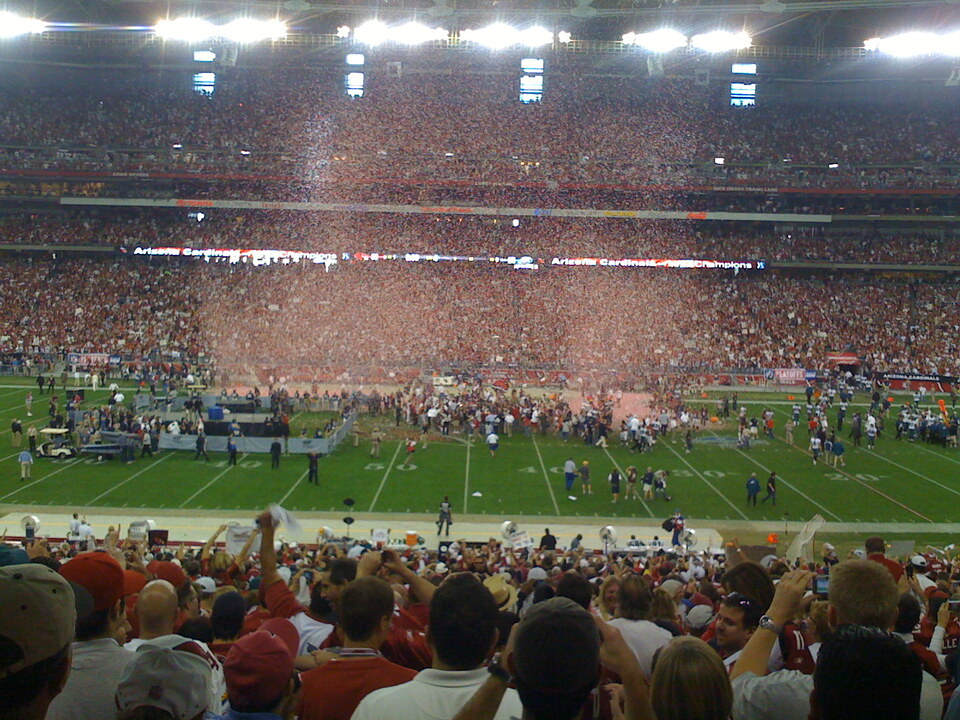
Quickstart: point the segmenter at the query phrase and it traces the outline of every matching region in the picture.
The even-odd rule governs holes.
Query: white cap
[[[923,556],[918,554],[911,557],[910,561],[911,565],[918,567],[925,568],[927,565],[927,561]]]
[[[448,572],[448,566],[442,562],[438,562],[435,567],[435,571],[439,574],[444,574]]]
[[[535,580],[543,580],[547,579],[547,572],[543,567],[535,566],[529,570],[528,575],[528,579]]]
[[[215,593],[217,588],[216,582],[213,578],[204,576],[197,579],[196,584],[200,586],[203,595],[209,595]]]
[[[206,709],[209,703],[208,681],[210,668],[199,656],[187,651],[181,651],[149,644],[140,646],[122,673],[116,692],[116,704],[121,712],[128,712],[137,708],[150,707],[166,711],[176,720],[190,720]]]

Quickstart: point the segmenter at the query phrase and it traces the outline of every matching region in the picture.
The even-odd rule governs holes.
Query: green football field
[[[828,522],[955,522],[960,498],[960,450],[893,439],[892,420],[873,452],[847,444],[847,468],[814,467],[806,451],[807,429],[797,429],[794,448],[782,441],[782,429],[791,405],[785,393],[741,393],[753,415],[770,406],[777,414],[777,440],[760,440],[746,453],[735,448],[733,422],[698,433],[693,452],[686,454],[680,442],[659,441],[652,452],[635,455],[612,440],[608,450],[590,447],[575,439],[565,443],[553,436],[503,438],[495,458],[481,441],[469,444],[460,438],[433,438],[406,463],[402,431],[392,429],[393,421],[363,417],[358,426],[367,431],[376,421],[390,431],[379,458],[371,458],[369,442],[362,435],[357,447],[349,437],[334,454],[321,460],[319,487],[306,483],[307,463],[305,456],[284,455],[279,469],[271,470],[268,455],[242,455],[237,467],[228,467],[225,454],[211,453],[211,462],[194,461],[192,452],[167,452],[129,464],[85,458],[61,461],[37,459],[30,482],[21,482],[9,424],[14,417],[25,419],[23,399],[27,390],[14,387],[16,379],[0,379],[0,505],[222,510],[257,509],[272,501],[303,511],[342,511],[344,497],[356,500],[354,512],[434,512],[443,496],[449,494],[455,513],[482,516],[546,516],[662,519],[679,508],[690,518],[716,521],[806,519],[819,512]],[[606,478],[611,469],[632,466],[670,469],[669,501],[612,503]],[[756,472],[762,484],[772,469],[780,476],[777,503],[747,507],[745,485],[750,472]],[[562,467],[568,456],[578,463],[589,460],[594,480],[594,495],[583,497],[577,482],[570,498],[564,486]],[[33,422],[45,424],[47,395],[35,397]],[[305,414],[294,419],[294,432],[302,423],[311,428],[325,418]],[[108,395],[87,393],[88,404]]]

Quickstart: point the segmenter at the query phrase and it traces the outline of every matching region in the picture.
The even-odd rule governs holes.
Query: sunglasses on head
[[[734,592],[727,595],[725,599],[734,602],[739,605],[745,607],[754,608],[760,605],[754,599],[738,592]]]

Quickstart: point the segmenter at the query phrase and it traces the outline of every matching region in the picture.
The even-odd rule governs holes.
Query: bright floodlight
[[[693,36],[691,43],[694,47],[707,52],[721,52],[749,48],[752,44],[752,38],[745,32],[734,33],[728,31],[718,30]]]
[[[559,31],[557,35],[558,42],[565,44],[571,42],[572,38],[571,33],[567,31]]]
[[[349,37],[351,30],[349,26],[344,25],[342,26],[338,26],[336,34],[338,38],[345,38]]]
[[[48,24],[41,20],[30,18],[24,18],[8,12],[0,12],[0,38],[11,38],[26,34],[36,34],[44,32]]]
[[[241,43],[257,42],[265,40],[276,40],[285,37],[287,33],[286,25],[278,19],[268,20],[260,20],[249,18],[243,18],[232,21],[220,29],[221,34],[224,38],[234,42]]]
[[[217,29],[212,23],[200,18],[183,17],[170,20],[160,20],[154,28],[155,33],[163,39],[191,42],[199,42],[214,37],[218,34]]]
[[[623,42],[627,44],[633,44],[655,53],[665,53],[678,48],[686,46],[688,41],[685,35],[676,30],[663,28],[651,32],[639,34],[635,33],[628,33],[623,36]]]
[[[960,56],[960,31],[956,31],[945,35],[941,39],[940,50],[942,54],[949,56]]]
[[[354,39],[358,42],[373,46],[378,45],[384,42],[388,39],[389,30],[385,24],[377,20],[373,20],[364,23],[354,30]]]
[[[933,33],[914,31],[884,38],[873,38],[865,41],[864,46],[867,50],[881,52],[895,57],[906,58],[941,53],[947,55],[960,55],[960,49],[957,45],[960,40],[960,33],[956,32],[942,36]]]
[[[494,49],[503,49],[517,44],[532,47],[553,43],[553,33],[541,27],[537,26],[519,30],[504,23],[495,23],[479,30],[464,30],[459,34],[462,40],[473,42]]]
[[[409,45],[416,45],[431,41],[444,40],[449,37],[448,31],[442,28],[430,28],[413,20],[402,25],[390,29],[390,36],[397,42]]]

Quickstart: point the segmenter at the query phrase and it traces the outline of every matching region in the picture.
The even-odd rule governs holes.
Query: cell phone
[[[814,578],[814,593],[820,595],[827,596],[829,592],[829,576],[821,575]]]
[[[960,614],[960,600],[948,600],[948,609],[951,613],[955,613]]]

